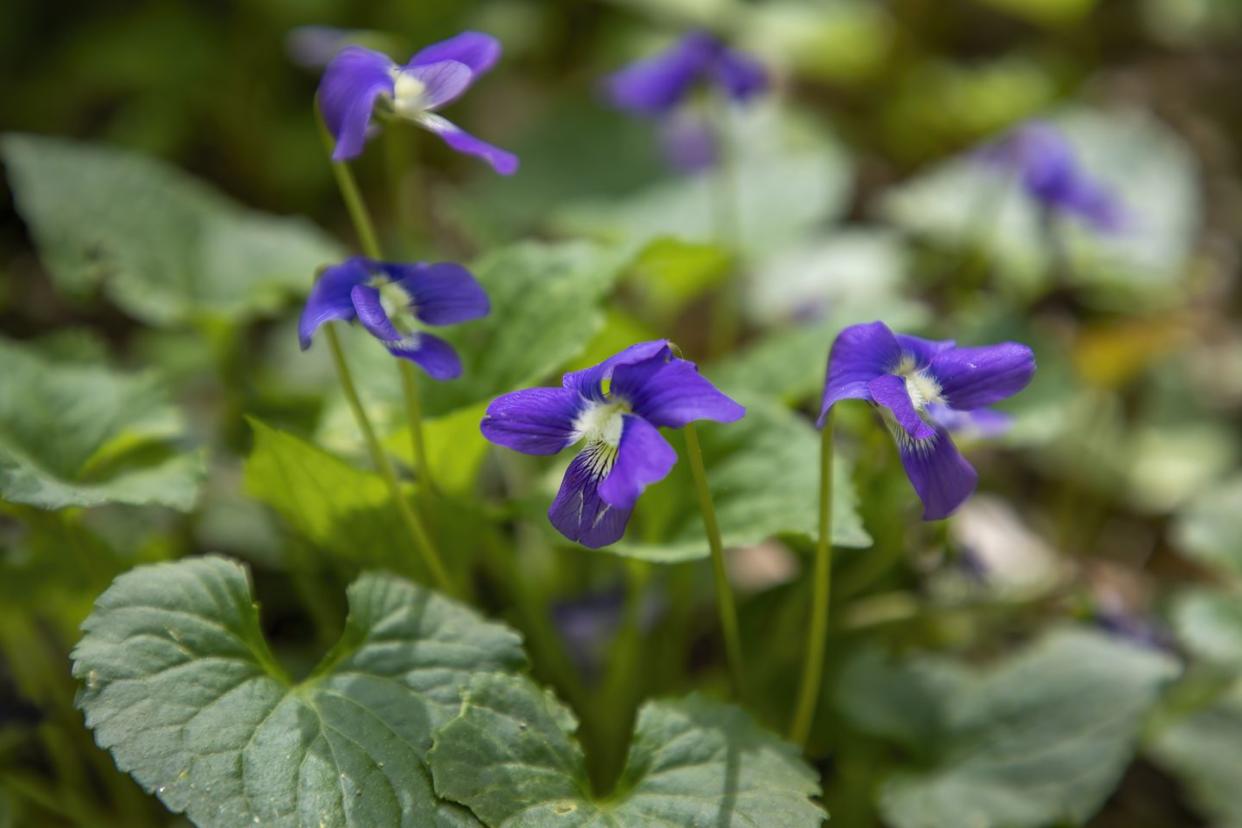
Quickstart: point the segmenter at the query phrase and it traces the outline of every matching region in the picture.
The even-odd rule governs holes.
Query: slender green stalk
[[[713,108],[715,134],[719,149],[718,167],[710,175],[712,183],[712,221],[716,243],[741,254],[741,227],[740,206],[737,183],[737,165],[729,127],[729,102],[721,96]],[[717,312],[711,331],[710,352],[715,356],[720,356],[736,343],[740,330],[743,299],[739,268],[739,263],[735,259],[735,264],[720,292],[718,299]]]
[[[358,395],[336,331],[334,322],[324,326],[325,333],[341,385],[353,414],[363,435],[374,464],[387,484],[402,521],[411,535],[438,587],[445,592],[453,592],[453,584],[430,537],[420,519],[402,492],[395,472],[377,437]]]
[[[427,457],[422,419],[421,395],[418,386],[418,376],[414,366],[405,360],[398,360],[402,383],[403,392],[410,428],[412,453],[415,472],[419,483],[433,493],[438,491],[433,479]]]
[[[828,630],[832,567],[832,494],[833,482],[832,413],[830,409],[821,434],[819,526],[813,577],[812,609],[807,638],[807,646],[797,703],[790,730],[790,739],[800,746],[805,746],[808,738],[819,698]]]
[[[711,555],[719,612],[733,692],[739,699],[744,698],[744,673],[740,633],[735,603],[725,565],[723,545],[715,511],[707,481],[701,449],[695,426],[691,423],[685,426],[684,431],[688,459],[698,498]]]

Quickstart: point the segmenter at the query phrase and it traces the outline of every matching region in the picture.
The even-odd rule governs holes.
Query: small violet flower
[[[1002,167],[1017,179],[1028,196],[1049,212],[1075,216],[1100,232],[1115,232],[1124,229],[1126,222],[1125,212],[1118,198],[1103,184],[1083,171],[1077,161],[1072,147],[1061,131],[1049,123],[1036,121],[1021,125],[996,142],[985,147],[978,153],[981,160]]]
[[[482,74],[489,70],[499,58],[502,49],[496,38],[477,32],[465,32],[445,41],[426,47],[414,55],[406,65],[400,66],[384,54],[358,46],[346,47],[335,56],[325,70],[318,92],[318,99],[325,122],[335,141],[333,160],[342,161],[361,155],[377,102],[390,114],[410,120],[437,135],[458,152],[483,158],[499,173],[509,175],[517,171],[518,161],[514,155],[472,136],[438,114],[436,110],[456,99]]]
[[[314,286],[299,321],[299,342],[303,350],[309,349],[314,332],[325,322],[357,320],[395,356],[413,361],[436,380],[451,380],[461,374],[460,359],[452,346],[438,337],[415,329],[414,321],[436,326],[456,324],[486,316],[491,307],[484,290],[466,268],[454,263],[406,264],[380,262],[360,257],[355,257],[325,270]]]
[[[849,326],[838,335],[831,349],[820,418],[821,427],[833,405],[843,399],[863,399],[881,409],[896,440],[904,468],[924,507],[924,520],[938,520],[950,515],[974,490],[978,474],[956,449],[948,432],[965,424],[985,432],[996,425],[996,413],[985,408],[1018,392],[1028,384],[1036,368],[1033,352],[1025,345],[1010,343],[960,349],[951,341],[935,341],[895,334],[881,322]]]
[[[619,108],[642,115],[663,116],[673,111],[684,101],[697,83],[702,82],[715,86],[736,102],[744,102],[766,90],[768,85],[767,75],[762,66],[751,57],[726,47],[723,42],[708,32],[695,31],[685,35],[669,49],[658,55],[635,62],[606,79],[606,90],[612,102]]]
[[[635,503],[646,486],[664,479],[677,460],[675,451],[658,429],[662,427],[678,428],[699,419],[733,423],[745,414],[744,408],[714,387],[691,362],[674,356],[667,340],[639,343],[593,367],[565,374],[561,388],[532,388],[506,394],[492,402],[480,427],[487,440],[532,455],[552,455],[582,440],[584,447],[567,468],[559,491],[547,514],[552,524],[566,537],[594,549],[621,539]]]

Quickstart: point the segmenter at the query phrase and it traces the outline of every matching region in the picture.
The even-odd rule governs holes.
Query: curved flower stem
[[[715,511],[707,481],[701,449],[694,423],[689,423],[684,428],[687,456],[696,489],[710,551],[715,580],[717,601],[733,692],[740,699],[744,698],[744,674],[740,634],[736,608],[725,565],[723,545]]]
[[[796,709],[790,730],[790,739],[800,746],[805,747],[810,731],[820,693],[828,628],[832,568],[832,492],[833,486],[832,413],[830,409],[821,434],[819,524],[813,579],[812,611],[807,638],[807,646]]]
[[[741,241],[741,227],[740,206],[737,184],[737,165],[729,127],[729,99],[722,97],[715,104],[713,115],[715,136],[718,144],[719,159],[717,169],[710,173],[712,183],[712,225],[716,243],[739,252],[720,294],[709,343],[711,355],[720,356],[735,344],[741,325],[742,293],[739,273]]]

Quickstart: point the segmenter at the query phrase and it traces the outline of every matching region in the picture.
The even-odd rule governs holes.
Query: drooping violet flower
[[[325,322],[357,320],[395,356],[415,362],[436,380],[449,380],[461,375],[461,362],[453,347],[440,338],[415,328],[414,321],[436,326],[456,324],[486,316],[491,307],[484,289],[466,268],[454,263],[390,263],[355,257],[325,270],[312,289],[299,322],[299,343],[303,350],[309,349],[314,332]]]
[[[657,116],[667,115],[686,99],[696,84],[701,82],[717,88],[735,102],[745,102],[768,89],[768,79],[763,67],[753,58],[729,48],[713,34],[703,31],[694,31],[685,35],[666,51],[655,56],[637,61],[609,77],[606,82],[606,90],[611,101],[619,108],[642,115]]]
[[[342,161],[355,157],[362,152],[375,109],[380,105],[386,113],[412,121],[437,135],[458,152],[483,158],[499,173],[509,175],[517,171],[518,161],[514,155],[472,136],[438,114],[437,110],[456,99],[470,87],[476,78],[490,69],[500,57],[501,47],[495,38],[479,32],[466,32],[422,49],[402,67],[382,53],[356,46],[344,48],[327,66],[318,90],[318,100],[326,124],[335,141],[333,160]]]
[[[978,474],[956,449],[945,426],[935,417],[941,406],[951,412],[975,414],[1021,390],[1028,384],[1036,368],[1033,352],[1025,345],[1010,343],[960,349],[951,341],[935,341],[895,334],[880,321],[847,327],[837,337],[831,349],[820,418],[821,427],[833,405],[843,399],[863,399],[880,409],[896,440],[904,468],[924,507],[924,520],[938,520],[950,515],[974,490]]]
[[[1126,215],[1120,201],[1112,191],[1081,168],[1071,145],[1059,129],[1047,122],[1033,121],[1016,128],[996,142],[985,147],[977,154],[981,160],[1001,167],[1016,178],[1028,196],[1049,212],[1075,216],[1101,232],[1115,232],[1126,228]]]
[[[592,549],[620,540],[637,499],[646,486],[664,479],[676,461],[676,452],[659,431],[660,427],[679,428],[698,419],[733,423],[746,413],[743,407],[725,395],[699,374],[694,363],[674,356],[666,339],[636,344],[591,368],[565,374],[561,388],[531,388],[503,395],[490,404],[480,428],[489,441],[530,455],[551,455],[581,441],[585,445],[566,470],[559,492],[547,513],[552,524],[566,537]]]

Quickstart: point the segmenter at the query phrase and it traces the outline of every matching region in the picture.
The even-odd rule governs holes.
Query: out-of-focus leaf
[[[1193,588],[1179,595],[1172,609],[1172,620],[1179,639],[1192,653],[1204,660],[1242,672],[1242,592]]]
[[[1140,297],[1154,304],[1176,296],[1199,227],[1199,186],[1194,158],[1179,137],[1151,117],[1132,110],[1108,113],[1074,109],[1054,118],[1076,149],[1083,169],[1117,193],[1130,219],[1130,228],[1113,234],[1098,234],[1069,218],[1055,224],[1067,250],[1071,280],[1077,284],[1101,289],[1098,298],[1131,303]],[[987,249],[1004,281],[1018,290],[1035,290],[1049,281],[1053,248],[1044,235],[1038,213],[1027,197],[1000,172],[968,157],[948,162],[888,193],[882,203],[883,212],[905,230],[946,247],[977,246]]]
[[[193,504],[203,472],[203,458],[199,452],[174,453],[170,442],[182,431],[182,423],[153,376],[119,374],[102,365],[50,360],[13,342],[0,339],[0,466],[0,499],[51,509],[109,503],[159,504],[187,511]]]
[[[445,598],[391,576],[365,575],[349,588],[350,614],[341,640],[307,679],[294,684],[277,663],[261,633],[253,595],[244,569],[222,558],[202,558],[136,569],[119,577],[100,598],[74,654],[74,674],[84,685],[78,701],[99,744],[112,752],[117,763],[174,812],[183,812],[198,825],[440,826],[477,824],[458,807],[436,800],[423,762],[434,728],[457,713],[461,693],[470,674],[510,671],[523,663],[518,635]]]
[[[800,75],[837,82],[857,81],[872,76],[884,63],[894,42],[894,22],[880,5],[860,0],[828,0],[814,4],[793,1],[746,6],[747,16],[739,31],[743,48],[773,62],[786,63]]]
[[[1184,507],[1179,513],[1173,527],[1174,542],[1182,552],[1205,564],[1242,578],[1242,477],[1236,477],[1205,491]]]
[[[1160,731],[1147,748],[1158,764],[1169,771],[1185,784],[1191,798],[1211,821],[1212,828],[1242,828],[1242,788],[1238,781],[1238,768],[1242,766],[1242,682],[1238,682],[1226,695],[1208,707],[1197,711]]]
[[[42,260],[63,291],[84,296],[98,284],[119,307],[151,325],[170,325],[205,316],[244,318],[275,310],[291,296],[307,292],[315,269],[343,256],[340,247],[304,219],[276,217],[246,209],[178,170],[159,161],[116,149],[28,135],[7,135],[0,146],[19,209],[38,244]]]
[[[809,799],[820,791],[815,774],[799,757],[794,747],[758,727],[743,710],[698,696],[647,703],[639,712],[627,761],[615,793],[603,800],[592,797],[582,750],[571,736],[577,724],[569,710],[526,678],[492,675],[472,679],[460,715],[440,728],[429,757],[438,794],[467,805],[487,824],[507,827],[611,825],[623,828],[657,825],[709,825],[818,826],[826,815]]]
[[[717,245],[687,242],[674,238],[661,238],[653,241],[640,252],[631,269],[630,280],[658,314],[666,316],[673,314],[717,284],[728,274],[733,262],[728,252]]]
[[[772,106],[756,105],[733,114],[731,142],[737,154],[732,180],[718,170],[661,183],[628,198],[572,205],[559,212],[556,223],[564,232],[616,242],[637,250],[656,239],[671,237],[694,243],[717,242],[754,256],[770,253],[805,235],[810,229],[839,215],[845,208],[851,182],[850,166],[841,147],[815,130],[791,122]],[[735,225],[738,236],[719,239],[719,235]]]
[[[876,650],[867,650],[860,653],[847,664],[837,686],[837,700],[841,713],[859,729],[894,741],[912,750],[924,753],[933,751],[940,740],[948,735],[951,701],[957,693],[967,687],[970,676],[968,670],[947,660],[911,658],[900,660]]]
[[[818,463],[808,461],[818,456],[820,436],[813,426],[796,415],[772,404],[747,400],[747,416],[733,424],[703,424],[699,426],[709,482],[725,546],[734,547],[752,545],[781,534],[815,538],[818,524]],[[608,550],[625,556],[665,562],[703,558],[709,554],[701,517],[693,498],[683,451],[673,475],[646,491],[635,515],[639,529]],[[837,546],[860,548],[871,544],[857,511],[857,496],[852,485],[849,465],[839,455],[834,465],[833,540]],[[665,526],[655,527],[649,517],[657,513],[666,518]]]
[[[959,828],[963,825],[1002,825],[1011,828],[1034,828],[1062,822],[1084,823],[1109,795],[1133,755],[1143,717],[1157,698],[1158,690],[1177,672],[1173,663],[1163,656],[1089,632],[1066,630],[1052,633],[1026,651],[974,676],[948,700],[948,735],[941,745],[940,758],[930,769],[900,772],[884,783],[879,799],[885,819],[897,828]]]
[[[1070,24],[1080,20],[1095,8],[1097,0],[979,0],[986,4],[1031,21],[1048,25],[1059,25]]]
[[[424,438],[431,478],[439,490],[453,494],[468,494],[473,488],[478,472],[489,446],[479,427],[486,409],[485,402],[424,422]],[[388,447],[396,453],[408,464],[413,464],[413,450],[409,427],[395,434],[387,441]]]

